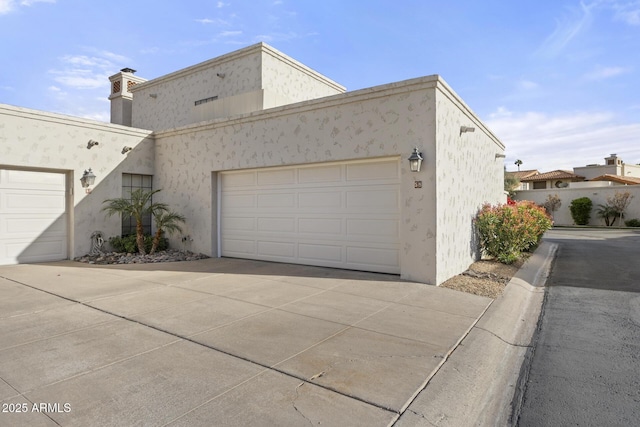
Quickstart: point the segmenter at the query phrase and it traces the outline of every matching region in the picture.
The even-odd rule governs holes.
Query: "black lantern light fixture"
[[[408,159],[410,163],[410,170],[413,172],[419,172],[421,169],[421,165],[423,160],[422,153],[418,151],[418,148],[416,147],[411,155]]]
[[[89,169],[84,171],[83,175],[80,180],[83,188],[87,188],[91,186],[95,183],[95,179],[96,177],[94,173],[92,171],[90,167]]]

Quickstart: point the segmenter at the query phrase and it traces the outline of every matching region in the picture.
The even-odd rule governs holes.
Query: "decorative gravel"
[[[528,258],[529,254],[524,254],[522,258],[513,264],[509,265],[502,264],[494,260],[484,260],[473,263],[468,270],[459,275],[455,276],[445,282],[440,286],[452,289],[477,295],[488,297],[494,299],[499,297],[508,283]]]
[[[133,264],[156,263],[191,261],[209,258],[207,255],[194,253],[189,251],[170,250],[160,251],[152,255],[144,255],[128,253],[123,253],[111,252],[98,255],[86,255],[81,257],[75,258],[75,261],[91,264]]]

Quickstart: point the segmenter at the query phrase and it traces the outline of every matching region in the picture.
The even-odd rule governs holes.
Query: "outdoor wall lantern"
[[[501,158],[505,158],[506,156],[505,154],[501,153],[496,153],[495,156],[496,159]]]
[[[423,160],[422,153],[419,152],[417,147],[416,147],[411,155],[408,159],[410,163],[410,170],[413,172],[419,172],[421,169],[421,164]]]
[[[84,171],[83,175],[80,180],[83,188],[87,188],[93,185],[95,181],[96,176],[95,175],[92,171],[90,167],[89,169]]]
[[[132,147],[128,146],[124,146],[121,153],[124,154],[125,154],[133,149]]]
[[[99,142],[94,140],[89,140],[87,145],[87,149],[91,149],[94,146],[99,145]]]

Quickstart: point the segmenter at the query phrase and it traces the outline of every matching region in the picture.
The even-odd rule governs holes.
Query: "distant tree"
[[[543,204],[543,206],[546,210],[551,216],[552,220],[554,219],[554,212],[558,210],[561,206],[561,201],[560,197],[556,194],[552,195],[550,193],[547,197],[547,198]]]
[[[599,204],[596,213],[599,217],[603,218],[606,226],[610,226],[614,225],[615,219],[620,214],[610,205],[605,205]]]
[[[513,198],[515,195],[516,190],[520,187],[520,181],[516,177],[511,174],[507,174],[505,170],[504,181],[504,189],[508,194],[509,197]]]
[[[624,212],[628,207],[633,197],[629,191],[621,192],[616,191],[615,195],[607,198],[607,205],[611,207],[617,214],[619,218],[619,225],[622,225],[622,223]]]
[[[518,171],[520,171],[520,167],[523,163],[522,160],[518,159],[515,161],[515,165],[518,167]]]

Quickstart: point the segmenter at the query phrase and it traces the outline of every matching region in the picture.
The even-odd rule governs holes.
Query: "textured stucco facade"
[[[502,158],[495,156],[504,152],[504,147],[473,113],[448,86],[442,84],[441,89],[436,92],[436,108],[437,113],[436,132],[436,192],[435,202],[437,207],[435,215],[437,219],[436,233],[437,249],[435,256],[436,270],[434,282],[438,284],[463,271],[478,257],[477,248],[477,241],[474,234],[473,219],[483,203],[505,203]],[[474,127],[475,132],[460,133],[460,126]]]
[[[343,87],[263,43],[254,45],[135,86],[132,91],[135,97],[132,120],[132,126],[145,129],[164,130],[183,126],[202,121],[228,117],[301,101],[318,98],[344,92]],[[214,97],[218,98],[196,106],[194,101],[205,100]]]
[[[502,144],[439,76],[429,76],[346,93],[343,87],[262,43],[132,87],[132,126],[126,127],[6,106],[0,108],[0,167],[65,171],[73,196],[69,196],[71,241],[70,258],[89,251],[91,231],[102,230],[108,236],[120,234],[118,218],[107,219],[100,210],[104,199],[121,196],[121,173],[153,174],[154,189],[162,189],[155,200],[165,202],[187,218],[182,235],[171,236],[171,245],[218,257],[219,174],[226,171],[373,159],[396,159],[400,168],[398,241],[401,278],[437,285],[466,269],[479,255],[473,228],[473,217],[482,204],[504,202],[502,160],[495,155],[505,152]],[[91,167],[98,178],[91,194],[86,194],[78,181],[84,170]],[[420,172],[410,172],[407,159],[416,146],[425,159]],[[100,141],[100,145],[87,149],[88,139]],[[461,126],[474,127],[474,132],[461,133]],[[121,154],[123,146],[133,146],[132,152]],[[194,101],[216,97],[196,107]]]
[[[216,221],[217,173],[230,170],[395,156],[400,159],[401,181],[400,265],[402,278],[437,284],[464,270],[479,255],[471,240],[473,233],[472,218],[484,202],[504,202],[501,176],[503,165],[494,155],[505,149],[438,76],[430,76],[263,111],[232,119],[156,133],[156,181],[165,201],[180,207],[185,215],[198,220],[189,224],[193,249],[216,255],[217,248]],[[406,158],[417,145],[425,158],[421,172],[411,173]],[[477,132],[460,135],[460,125],[475,125]],[[422,188],[414,188],[415,181],[422,181]]]
[[[69,258],[88,253],[91,247],[90,235],[97,230],[103,231],[106,236],[119,235],[121,227],[119,217],[107,219],[101,210],[103,200],[122,196],[122,173],[154,174],[154,144],[151,132],[67,116],[42,112],[0,104],[0,168],[5,168],[60,172],[66,175],[68,214]],[[87,194],[79,181],[84,171],[91,168],[97,178],[91,193]],[[125,156],[120,152],[124,146],[133,147]],[[99,145],[87,148],[89,140],[97,141]]]

